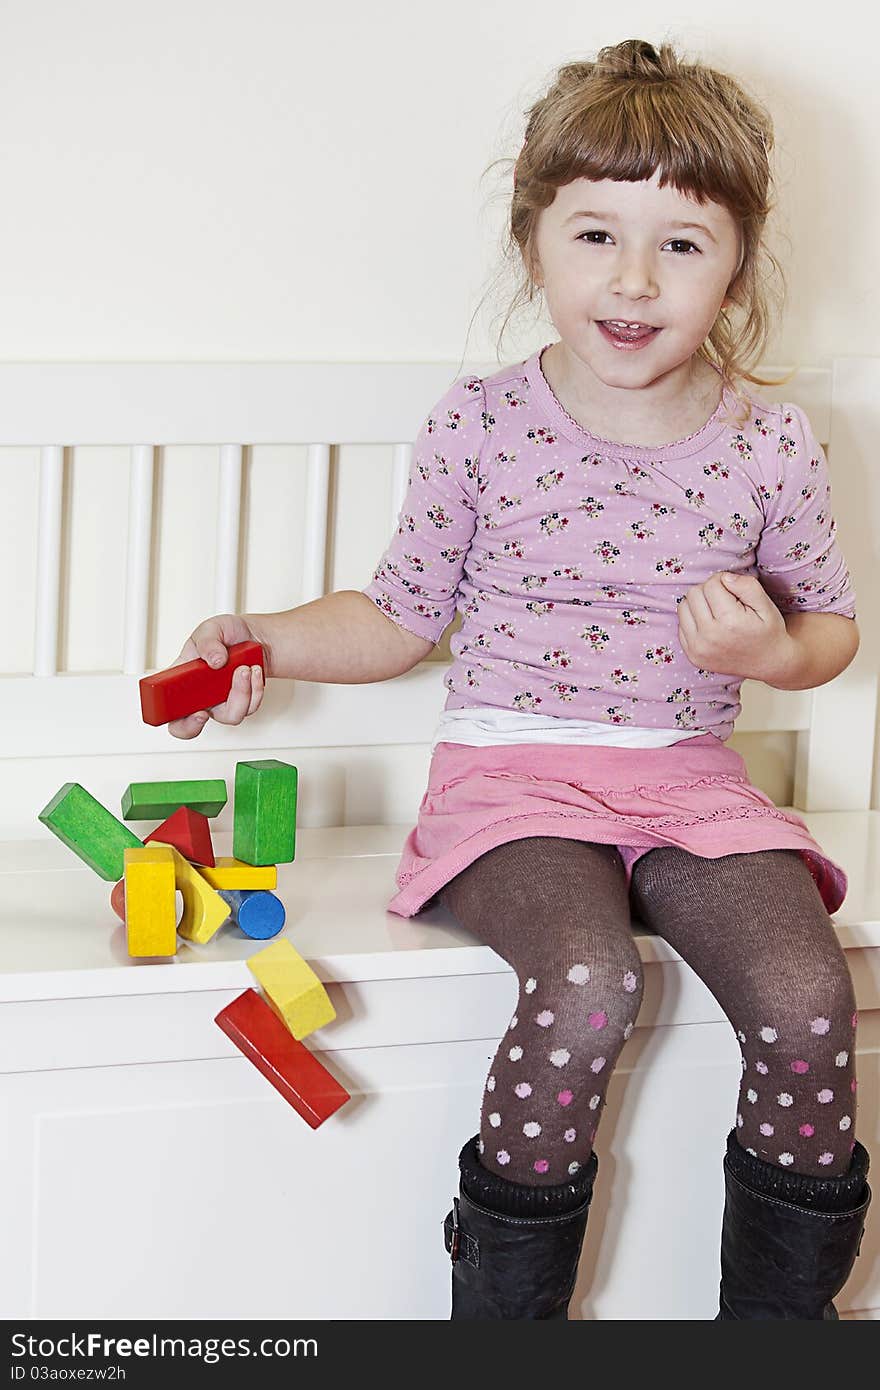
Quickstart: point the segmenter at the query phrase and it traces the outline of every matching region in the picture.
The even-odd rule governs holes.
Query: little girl
[[[365,590],[337,592],[285,614],[221,616],[199,624],[178,657],[225,661],[225,646],[251,636],[265,645],[268,675],[347,682],[386,679],[423,659],[460,611],[426,792],[403,853],[390,910],[409,917],[436,900],[517,971],[520,999],[486,1080],[479,1130],[461,1149],[459,1191],[444,1227],[452,1264],[452,1318],[567,1318],[598,1164],[594,1146],[610,1076],[639,1013],[644,977],[631,929],[631,909],[681,955],[717,998],[740,1042],[742,1075],[724,1160],[725,1192],[718,1319],[837,1319],[834,1302],[856,1258],[870,1197],[867,1150],[856,1140],[855,1003],[852,980],[829,915],[843,903],[848,880],[805,827],[750,782],[743,758],[727,746],[744,678],[791,690],[823,684],[848,666],[858,646],[853,587],[836,539],[826,459],[801,408],[766,404],[747,389],[771,324],[761,276],[773,133],[768,114],[727,75],[631,39],[563,68],[531,111],[514,175],[509,229],[530,298],[540,288],[560,338],[493,376],[458,379],[432,409],[419,434],[397,530]],[[242,669],[224,705],[168,726],[177,737],[194,737],[209,716],[234,725],[261,704],[261,674]]]

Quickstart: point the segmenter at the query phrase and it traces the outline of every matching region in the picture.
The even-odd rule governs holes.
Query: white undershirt
[[[582,745],[591,744],[638,747],[662,747],[705,734],[705,729],[681,731],[673,729],[613,725],[603,722],[516,711],[493,707],[473,707],[442,711],[431,745],[432,752],[439,741],[445,741],[481,746],[529,742],[539,742]]]

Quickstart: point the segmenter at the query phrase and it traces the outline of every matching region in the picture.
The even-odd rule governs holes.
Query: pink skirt
[[[629,887],[634,862],[654,847],[675,846],[707,858],[771,848],[797,848],[812,874],[829,914],[840,908],[849,882],[843,869],[824,854],[800,816],[782,811],[748,779],[744,758],[711,733],[663,748],[533,743],[481,746],[439,741],[432,755],[428,786],[419,808],[418,821],[405,842],[396,875],[398,889],[386,909],[404,917],[414,916],[459,872],[494,846],[528,836],[555,836],[616,845],[623,859]]]

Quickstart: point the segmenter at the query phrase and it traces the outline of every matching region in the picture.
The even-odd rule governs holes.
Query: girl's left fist
[[[695,666],[720,674],[769,681],[786,666],[794,639],[788,633],[782,613],[769,597],[758,579],[752,575],[722,571],[712,575],[705,581],[688,589],[678,605],[679,638],[685,654]]]

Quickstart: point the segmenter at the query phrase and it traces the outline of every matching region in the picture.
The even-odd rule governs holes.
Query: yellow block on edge
[[[170,956],[177,953],[175,868],[171,846],[150,844],[143,847],[125,847],[124,852],[125,914],[128,954],[133,957]]]
[[[252,973],[263,988],[272,1008],[285,1024],[295,1039],[299,1040],[336,1018],[336,1012],[320,979],[286,938],[275,942],[248,958],[247,964]]]
[[[206,944],[231,914],[231,909],[215,889],[208,884],[198,868],[192,864],[173,846],[167,846],[157,840],[149,843],[170,850],[173,856],[176,886],[181,891],[184,902],[183,916],[177,929],[180,935],[199,944]]]
[[[213,889],[236,890],[271,890],[277,886],[277,865],[255,866],[230,856],[217,856],[214,867],[199,865],[199,871]]]

